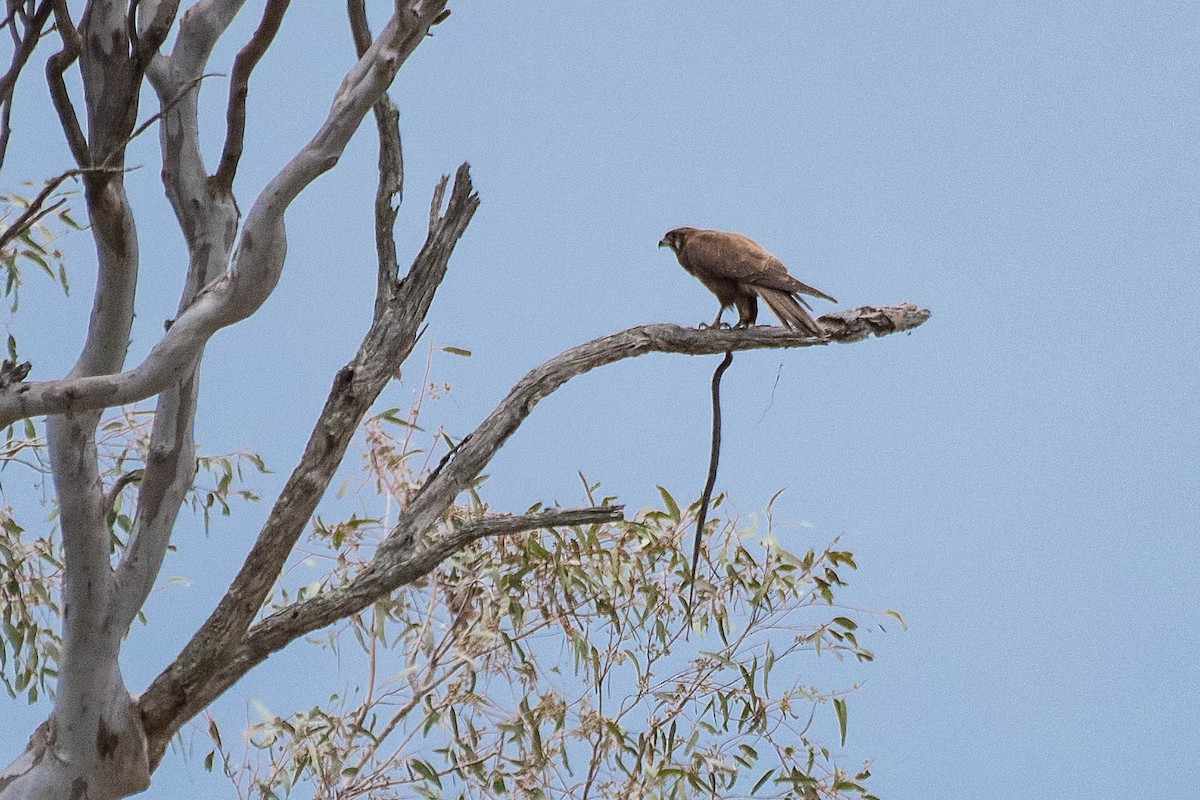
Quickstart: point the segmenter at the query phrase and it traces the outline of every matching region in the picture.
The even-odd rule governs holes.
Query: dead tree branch
[[[379,144],[378,167],[379,178],[374,205],[376,244],[378,266],[375,314],[379,313],[398,286],[398,262],[393,231],[403,193],[403,178],[404,170],[401,139],[398,124],[400,111],[385,92],[373,108]],[[348,0],[348,18],[357,54],[361,58],[369,47],[372,37],[367,20],[364,0]]]
[[[223,151],[213,182],[220,191],[231,192],[233,180],[243,151],[246,119],[246,105],[250,75],[271,44],[281,24],[291,0],[268,0],[260,23],[248,43],[244,46],[235,59],[231,78],[227,112],[227,133]]]
[[[154,681],[140,699],[143,719],[150,741],[165,744],[173,732],[195,711],[183,717],[179,698],[192,695],[229,650],[241,640],[264,601],[342,459],[363,416],[415,345],[420,327],[446,271],[450,255],[478,206],[478,196],[473,192],[468,167],[464,164],[458,171],[445,213],[435,207],[435,221],[401,288],[375,317],[354,359],[338,373],[300,461],[283,488],[257,540],[224,598],[174,662]]]
[[[430,480],[399,519],[365,572],[334,602],[326,596],[279,613],[248,629],[244,639],[238,632],[259,607],[333,470],[319,474],[311,468],[313,447],[334,432],[323,427],[336,400],[337,383],[301,466],[289,481],[255,547],[219,608],[172,666],[157,679],[142,697],[141,708],[150,741],[163,743],[176,728],[257,663],[298,636],[336,620],[335,610],[368,603],[371,592],[385,592],[426,572],[461,544],[451,536],[414,557],[411,544],[436,525],[457,495],[466,488],[540,401],[573,377],[609,363],[655,351],[697,355],[749,349],[808,347],[826,342],[780,328],[754,328],[747,330],[698,330],[667,324],[638,326],[571,348],[528,373],[483,423],[464,440],[446,467]],[[832,341],[855,341],[872,334],[879,336],[916,327],[929,318],[929,312],[912,304],[884,307],[867,307],[837,312],[822,318]],[[352,378],[349,366],[339,373],[339,381]]]
[[[52,10],[50,0],[43,0],[31,16],[18,12],[19,6],[10,3],[10,13],[4,24],[10,27],[14,44],[13,56],[8,70],[0,79],[0,166],[4,164],[10,133],[10,121],[13,92],[20,74],[41,38],[42,32],[50,16]],[[18,32],[17,27],[18,17],[24,23],[22,31]]]
[[[780,327],[758,327],[740,330],[692,329],[670,324],[653,324],[633,327],[571,348],[530,371],[514,386],[500,404],[473,432],[463,439],[449,464],[428,480],[410,505],[400,513],[395,529],[381,548],[381,554],[393,546],[431,527],[460,492],[464,491],[526,418],[537,403],[572,378],[609,363],[654,352],[706,355],[738,350],[808,347],[827,343],[822,340]],[[930,311],[909,303],[893,306],[867,306],[835,312],[819,318],[833,342],[850,342],[916,328],[930,317]]]

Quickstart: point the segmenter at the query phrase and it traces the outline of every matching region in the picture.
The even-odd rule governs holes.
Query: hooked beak
[[[660,248],[665,247],[669,247],[669,243],[664,239],[658,243],[658,247]]]

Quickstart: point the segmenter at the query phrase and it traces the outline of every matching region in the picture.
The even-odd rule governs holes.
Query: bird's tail
[[[790,329],[806,333],[813,336],[824,338],[826,334],[822,327],[805,309],[792,293],[766,287],[754,287],[757,293],[779,319],[784,326]]]

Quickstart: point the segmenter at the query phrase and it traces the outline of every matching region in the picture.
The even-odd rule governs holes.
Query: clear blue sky
[[[472,349],[472,359],[439,358],[434,375],[455,387],[433,410],[452,433],[466,433],[525,370],[571,344],[636,323],[709,321],[715,301],[656,244],[664,230],[683,224],[745,231],[782,258],[796,275],[851,305],[918,301],[935,315],[911,336],[794,352],[740,354],[727,376],[721,489],[748,519],[782,486],[779,517],[808,522],[781,535],[801,551],[840,533],[861,564],[847,599],[861,606],[900,609],[910,629],[870,638],[875,664],[818,665],[839,686],[864,681],[852,704],[846,762],[873,756],[874,790],[884,798],[1171,797],[1200,782],[1197,608],[1200,604],[1200,359],[1189,339],[1200,302],[1200,6],[1190,2],[788,2],[611,4],[461,3],[403,71],[392,93],[401,108],[408,177],[401,247],[416,252],[434,179],[469,159],[483,202],[433,306],[429,341]],[[374,279],[369,221],[375,144],[368,124],[338,167],[292,208],[289,261],[279,289],[259,316],[217,336],[207,354],[200,436],[205,449],[256,448],[285,476],[337,370],[367,325]],[[707,381],[716,360],[652,356],[580,378],[540,407],[493,464],[487,494],[497,508],[519,510],[538,500],[579,501],[579,469],[635,507],[655,502],[657,482],[684,498],[699,493],[708,445]],[[251,85],[247,154],[237,188],[244,210],[270,173],[316,128],[349,57],[339,3],[297,4]],[[144,686],[188,636],[233,573],[266,505],[202,535],[189,519],[165,572],[193,580],[155,595],[149,631],[135,631],[123,669],[135,689]],[[180,240],[162,198],[152,140],[130,159],[146,167],[130,177],[147,262],[132,357],[143,355],[173,312],[182,276]],[[31,286],[16,329],[40,379],[60,374],[78,348],[88,304],[89,253],[80,236],[68,301]],[[68,166],[40,86],[21,96],[5,179],[40,178]],[[305,666],[286,652],[220,702],[236,719],[250,696],[288,712],[279,679]],[[168,759],[147,798],[226,792],[224,784]],[[14,754],[45,711],[3,701],[0,752]],[[224,83],[206,83],[215,152]],[[410,388],[395,387],[390,404],[405,405]],[[281,474],[257,483],[269,498]]]

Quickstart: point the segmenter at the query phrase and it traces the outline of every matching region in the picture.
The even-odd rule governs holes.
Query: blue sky
[[[783,259],[795,274],[851,306],[914,300],[935,312],[913,335],[805,351],[740,353],[726,377],[724,453],[718,485],[747,519],[784,486],[777,516],[802,522],[781,534],[800,551],[841,533],[860,564],[847,599],[861,606],[900,609],[910,628],[871,638],[875,664],[815,665],[836,684],[865,683],[851,699],[846,761],[873,756],[874,790],[884,798],[1159,797],[1200,781],[1197,606],[1200,601],[1200,359],[1188,338],[1200,299],[1200,6],[1186,2],[694,3],[647,4],[461,4],[405,67],[392,92],[401,109],[408,182],[399,230],[402,251],[416,252],[435,178],[469,159],[483,203],[433,304],[429,341],[471,349],[473,358],[438,357],[433,374],[454,388],[432,411],[451,433],[467,433],[524,371],[569,345],[636,323],[710,321],[715,301],[656,244],[663,231],[682,224],[744,231]],[[368,125],[343,158],[289,213],[289,263],[276,293],[258,316],[218,335],[207,352],[199,438],[207,450],[257,448],[282,475],[299,452],[331,380],[367,326],[374,280],[370,224],[375,140]],[[656,502],[655,483],[694,498],[704,481],[712,359],[650,356],[587,375],[546,401],[493,462],[487,495],[496,507],[519,510],[540,499],[578,503],[580,469],[635,508]],[[252,82],[246,155],[237,186],[242,208],[320,121],[350,55],[339,4],[297,4]],[[158,625],[133,633],[124,668],[133,688],[144,686],[188,636],[231,575],[267,507],[260,503],[204,536],[191,520],[166,571],[192,582],[156,595]],[[160,188],[150,136],[129,159],[146,167],[130,176],[146,260],[131,358],[143,355],[173,312],[182,278],[180,241]],[[38,379],[60,375],[75,355],[87,316],[89,252],[83,237],[71,243],[74,291],[68,300],[31,284],[15,326]],[[20,96],[5,182],[59,173],[68,163],[40,85]],[[170,758],[147,797],[223,788]],[[3,752],[15,753],[44,712],[4,701]],[[234,714],[297,660],[285,652],[222,701]],[[225,85],[205,84],[215,155]],[[406,405],[411,384],[392,388],[388,405]],[[236,37],[212,64],[226,72]],[[269,498],[281,474],[258,481]]]

